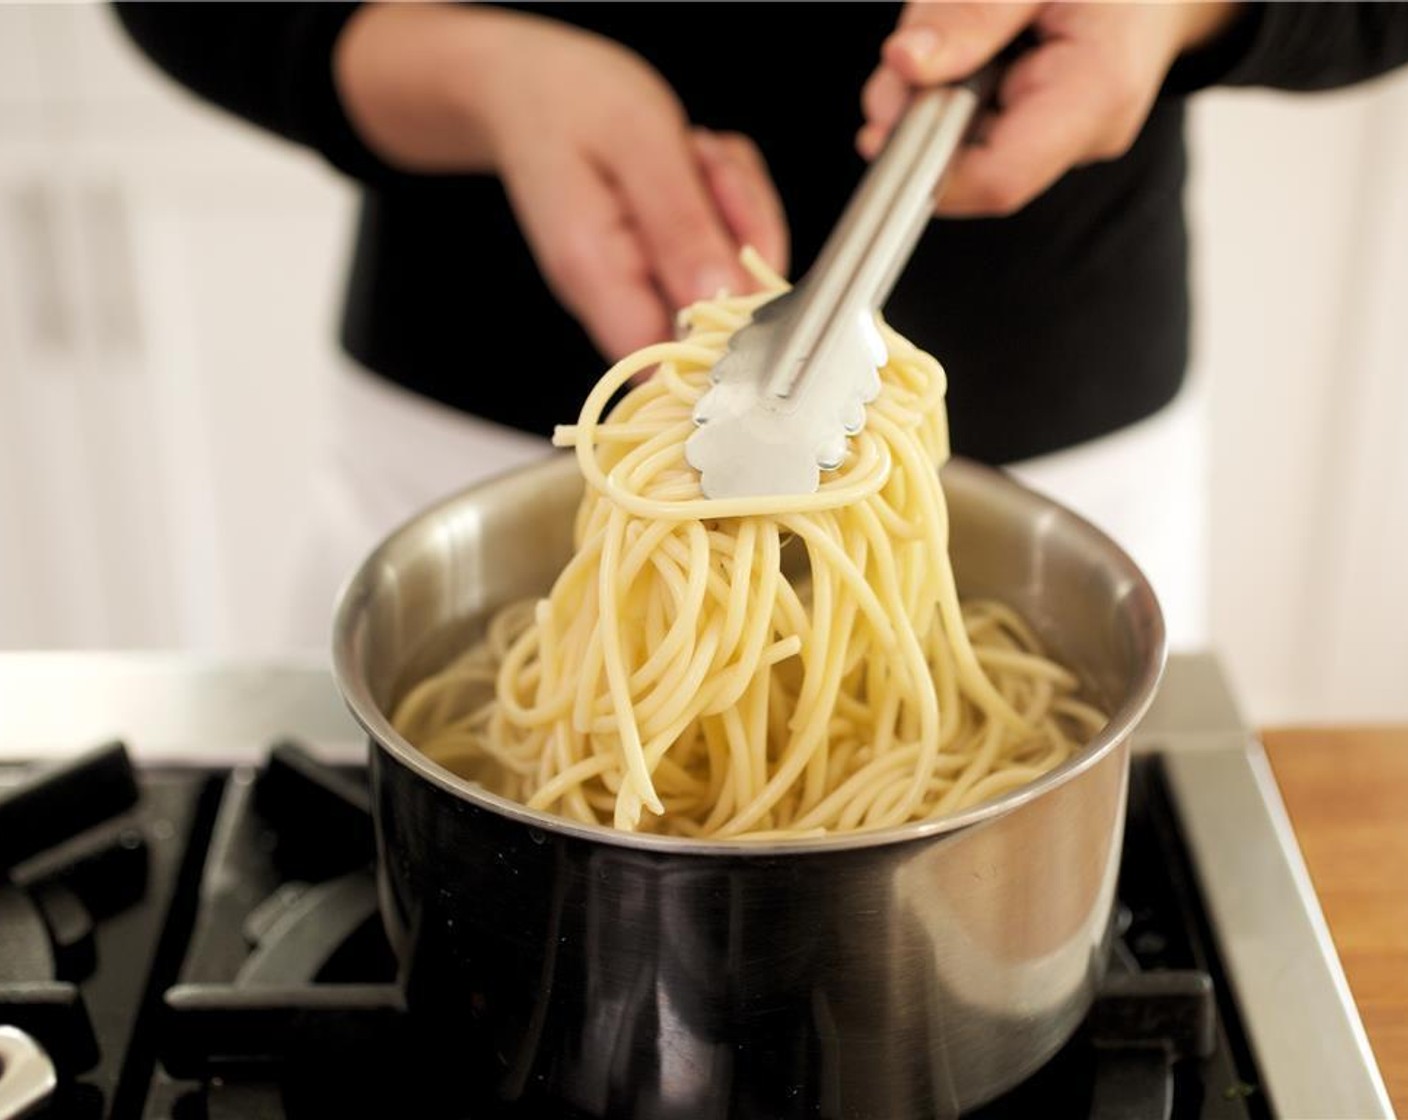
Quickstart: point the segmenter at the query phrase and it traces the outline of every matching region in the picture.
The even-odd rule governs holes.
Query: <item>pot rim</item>
[[[821,854],[899,844],[941,836],[1017,810],[1090,769],[1130,735],[1151,704],[1165,668],[1167,647],[1163,616],[1148,578],[1118,544],[1086,518],[1026,487],[1002,471],[954,456],[940,468],[945,472],[1000,478],[1003,484],[1023,491],[1025,499],[1073,520],[1079,532],[1102,550],[1128,585],[1127,594],[1145,603],[1153,656],[1144,664],[1124,701],[1083,751],[1040,777],[997,798],[942,817],[883,828],[784,840],[704,839],[622,831],[608,825],[587,824],[539,810],[491,792],[434,762],[398,733],[373,698],[356,656],[356,631],[372,589],[371,576],[401,539],[438,520],[446,509],[460,505],[466,496],[513,475],[548,469],[562,470],[571,456],[558,456],[473,485],[450,495],[417,514],[393,530],[358,567],[338,595],[333,632],[333,666],[336,683],[352,716],[371,738],[372,747],[389,753],[397,762],[462,801],[528,827],[562,837],[661,854],[759,858]]]

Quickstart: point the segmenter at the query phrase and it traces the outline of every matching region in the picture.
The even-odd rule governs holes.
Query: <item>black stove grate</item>
[[[0,849],[10,861],[0,888],[0,1020],[29,1028],[59,1061],[65,1088],[40,1117],[115,1120],[199,1120],[344,1115],[412,1115],[432,1120],[460,1115],[413,1031],[379,919],[372,863],[374,842],[364,770],[327,767],[294,744],[280,744],[258,771],[155,770],[135,773],[119,744],[101,749],[21,790],[0,771]],[[1015,1091],[972,1114],[972,1120],[1067,1116],[1097,1120],[1265,1120],[1267,1110],[1209,934],[1157,756],[1135,760],[1121,880],[1118,934],[1107,980],[1083,1028],[1055,1058]],[[16,839],[10,821],[32,828],[28,841]]]
[[[173,979],[185,941],[179,910],[180,885],[204,849],[204,832],[219,779],[207,773],[158,776],[136,772],[122,743],[111,743],[34,776],[16,768],[0,768],[0,1023],[20,1028],[41,1045],[59,1073],[59,1090],[38,1116],[80,1120],[139,1116],[155,1060],[156,1036],[150,1022],[154,995]]]

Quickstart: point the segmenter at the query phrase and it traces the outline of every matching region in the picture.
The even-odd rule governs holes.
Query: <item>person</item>
[[[1372,78],[1408,59],[1408,6],[1396,4],[954,4],[770,6],[581,3],[539,6],[122,4],[116,10],[133,39],[166,71],[204,97],[322,155],[365,187],[341,341],[360,368],[338,386],[336,463],[320,503],[338,543],[318,549],[344,575],[389,527],[429,501],[479,476],[540,457],[553,424],[571,420],[606,361],[670,334],[674,310],[695,298],[747,285],[736,251],[751,243],[779,270],[804,271],[914,88],[960,80],[1024,32],[1030,45],[1003,73],[996,108],[957,163],[917,252],[886,307],[887,319],[946,364],[953,451],[1009,469],[1103,524],[1148,571],[1164,605],[1174,645],[1195,645],[1204,637],[1203,460],[1197,398],[1182,394],[1189,348],[1188,241],[1182,208],[1185,96],[1214,84],[1318,90]],[[307,599],[325,630],[331,579]]]

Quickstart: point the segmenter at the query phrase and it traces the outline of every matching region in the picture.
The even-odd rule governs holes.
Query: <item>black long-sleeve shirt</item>
[[[1098,436],[1150,415],[1174,397],[1184,377],[1188,346],[1187,239],[1181,198],[1186,172],[1183,95],[1213,83],[1317,90],[1374,77],[1408,60],[1408,3],[1251,5],[1212,49],[1179,60],[1131,151],[1118,160],[1072,171],[1017,215],[1002,219],[933,222],[885,310],[892,325],[943,360],[949,372],[949,411],[954,450],[993,463],[1025,458]],[[344,114],[333,83],[330,55],[352,6],[325,4],[120,4],[119,16],[139,45],[170,74],[210,100],[321,154],[366,186],[342,329],[346,349],[369,369],[428,397],[499,422],[542,433],[574,416],[603,363],[579,325],[559,306],[538,273],[497,179],[486,176],[417,176],[392,169],[366,147]],[[796,20],[767,19],[723,5],[704,18],[683,4],[572,4],[531,9],[610,36],[640,52],[672,83],[696,124],[748,133],[764,152],[788,213],[797,275],[809,264],[864,169],[851,144],[860,121],[859,92],[897,15],[888,3],[809,5],[804,49],[795,33],[769,32]]]

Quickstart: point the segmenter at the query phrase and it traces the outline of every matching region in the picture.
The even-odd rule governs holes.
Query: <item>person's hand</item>
[[[980,142],[961,152],[940,196],[938,212],[949,215],[996,216],[1018,211],[1074,166],[1123,156],[1138,135],[1169,69],[1180,53],[1209,43],[1231,22],[1234,3],[1062,3],[1040,4],[910,2],[883,47],[881,64],[862,91],[865,122],[856,141],[862,156],[873,159],[906,106],[913,90],[953,82],[969,76],[1026,28],[1034,32],[1037,44],[1008,67],[999,87],[996,112],[984,124]]]
[[[369,7],[352,18],[337,44],[334,75],[347,114],[368,145],[392,165],[419,172],[485,172],[499,175],[540,269],[562,303],[580,320],[600,349],[611,359],[673,335],[673,311],[696,299],[752,287],[737,261],[739,247],[750,243],[778,270],[785,272],[789,239],[783,211],[762,156],[746,136],[693,129],[669,85],[641,57],[609,40],[551,20],[479,6],[386,5]]]

